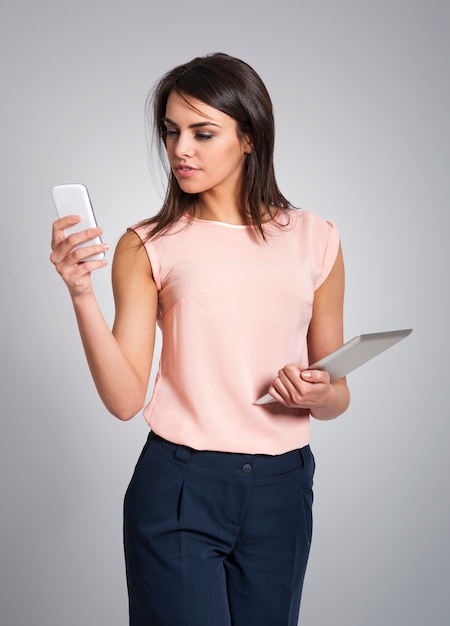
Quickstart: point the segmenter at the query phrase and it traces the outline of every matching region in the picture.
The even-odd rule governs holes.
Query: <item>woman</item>
[[[159,370],[152,398],[143,411],[151,429],[125,497],[124,536],[131,626],[238,626],[242,625],[289,626],[296,624],[312,532],[312,487],[314,460],[309,445],[309,419],[332,419],[347,410],[349,394],[345,379],[331,383],[327,372],[306,370],[308,363],[320,358],[343,343],[344,269],[337,228],[313,213],[292,208],[277,187],[273,165],[274,130],[271,100],[259,76],[246,63],[224,54],[211,54],[170,70],[156,85],[151,98],[157,140],[169,164],[167,194],[160,213],[125,232],[115,249],[112,276],[116,313],[112,332],[103,317],[92,290],[91,272],[104,266],[106,261],[82,262],[84,256],[108,249],[106,244],[73,249],[102,231],[93,229],[64,238],[64,229],[79,219],[74,215],[54,222],[51,259],[69,289],[91,373],[106,409],[123,421],[132,418],[144,405],[152,362],[156,322],[161,326],[163,341]],[[254,401],[268,391],[275,402],[258,406]]]

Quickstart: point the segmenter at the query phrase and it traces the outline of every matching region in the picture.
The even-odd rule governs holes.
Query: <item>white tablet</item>
[[[412,332],[412,329],[402,329],[400,330],[386,331],[382,332],[361,334],[355,337],[323,358],[310,365],[307,369],[314,369],[325,370],[330,374],[330,378],[332,382],[343,377],[406,337]],[[264,404],[275,402],[274,398],[268,394],[266,394],[254,402],[257,404]]]

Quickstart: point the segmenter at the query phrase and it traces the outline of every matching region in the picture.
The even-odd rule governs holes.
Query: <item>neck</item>
[[[247,223],[243,212],[236,201],[230,198],[226,199],[201,195],[195,204],[193,213],[200,219],[223,222],[235,225],[243,225]]]

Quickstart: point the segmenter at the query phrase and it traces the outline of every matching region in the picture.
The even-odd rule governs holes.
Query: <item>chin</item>
[[[203,192],[207,190],[204,187],[189,181],[185,180],[181,180],[177,179],[178,184],[181,190],[186,193],[191,194],[198,194]]]

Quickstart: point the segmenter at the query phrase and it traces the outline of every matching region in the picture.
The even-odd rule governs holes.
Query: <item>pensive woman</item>
[[[124,540],[131,626],[296,626],[311,540],[314,460],[310,447],[310,419],[329,420],[345,412],[350,400],[345,378],[331,383],[327,372],[307,369],[309,364],[343,344],[344,267],[337,227],[312,212],[292,207],[278,188],[273,167],[274,124],[271,100],[260,77],[246,62],[219,52],[195,59],[166,73],[154,86],[149,101],[156,143],[168,171],[167,193],[159,213],[125,231],[115,249],[112,272],[116,317],[111,331],[96,302],[90,274],[106,265],[106,260],[82,262],[86,256],[108,249],[104,244],[74,249],[102,231],[94,228],[65,237],[65,229],[80,220],[73,215],[54,222],[51,259],[69,289],[92,377],[105,407],[120,420],[129,420],[143,409],[152,365],[157,323],[162,331],[162,347],[158,372],[151,400],[143,410],[150,432],[127,490],[124,509]],[[267,404],[254,404],[267,391],[274,401]]]

